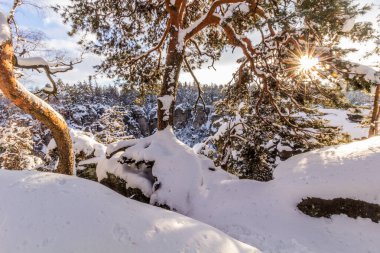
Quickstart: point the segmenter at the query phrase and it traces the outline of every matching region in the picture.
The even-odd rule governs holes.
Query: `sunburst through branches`
[[[330,57],[325,50],[318,49],[314,47],[307,43],[304,49],[298,46],[295,50],[289,50],[289,58],[286,59],[285,63],[289,66],[286,70],[292,78],[298,76],[304,77],[308,77],[312,74],[321,74],[321,72],[324,68],[324,65],[333,57]]]
[[[313,71],[311,70],[318,65],[319,61],[320,60],[316,57],[305,55],[303,55],[299,60],[299,65],[298,67],[301,72]]]

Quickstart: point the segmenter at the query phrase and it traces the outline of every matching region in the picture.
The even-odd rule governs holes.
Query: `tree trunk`
[[[380,107],[379,103],[380,95],[380,85],[377,85],[375,92],[375,95],[373,109],[370,125],[369,134],[368,138],[375,136],[379,134],[379,130],[380,112]]]
[[[11,41],[9,41],[0,46],[0,88],[6,97],[25,112],[31,115],[44,124],[49,128],[56,143],[59,154],[59,161],[57,169],[57,173],[72,175],[74,171],[74,156],[72,143],[67,125],[64,119],[48,104],[25,89],[16,79],[14,75],[13,64],[13,55],[14,57],[13,47]]]
[[[166,64],[166,68],[164,73],[163,82],[161,89],[160,95],[158,98],[158,109],[157,113],[158,119],[158,130],[164,130],[166,127],[174,125],[174,108],[176,97],[179,76],[181,68],[182,63],[184,58],[184,52],[183,45],[179,44],[178,35],[178,30],[173,27],[172,26],[170,34],[170,39],[167,54]]]

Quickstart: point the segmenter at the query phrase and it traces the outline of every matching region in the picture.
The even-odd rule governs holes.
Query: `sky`
[[[20,27],[39,30],[44,32],[47,37],[44,43],[51,49],[65,50],[67,54],[74,58],[79,57],[80,46],[76,43],[79,37],[71,37],[67,34],[70,29],[68,25],[63,24],[61,17],[53,11],[45,7],[43,11],[28,5],[18,9],[16,16],[16,21]],[[229,82],[233,73],[237,68],[236,59],[242,56],[240,49],[236,49],[234,53],[230,52],[223,54],[221,60],[215,64],[216,70],[210,69],[205,66],[201,69],[194,72],[202,84],[225,84]],[[101,62],[101,57],[91,54],[86,54],[82,63],[75,66],[74,70],[55,76],[66,82],[73,83],[83,80],[87,80],[89,76],[95,73],[93,66]],[[350,55],[350,60],[371,66],[378,59],[374,57],[363,59],[361,57],[366,51],[374,46],[373,44],[353,43],[347,40],[343,40],[342,45],[346,47],[354,47],[360,50],[357,53]],[[30,87],[43,87],[48,81],[44,75],[28,72],[24,81],[25,86]],[[379,7],[375,7],[374,10],[365,16],[357,18],[357,21],[375,21],[377,13],[379,13]],[[34,0],[34,1],[43,6],[68,3],[70,0]],[[6,12],[10,9],[11,0],[0,0],[0,8]],[[181,73],[180,77],[180,81],[185,82],[192,82],[193,80],[189,73]],[[99,84],[111,84],[113,81],[100,75],[96,78]],[[371,3],[380,7],[380,0],[357,0],[361,4]]]

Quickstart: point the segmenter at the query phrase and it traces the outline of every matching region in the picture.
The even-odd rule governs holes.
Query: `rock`
[[[360,200],[337,198],[329,200],[318,198],[311,197],[302,200],[297,206],[300,211],[309,216],[317,218],[324,217],[329,218],[333,215],[339,215],[344,214],[351,218],[355,218],[359,217],[364,218],[370,218],[374,223],[379,223],[380,219],[380,205],[366,202]]]
[[[363,115],[359,114],[347,114],[348,118],[351,122],[357,123],[361,123],[363,121],[364,117]]]
[[[150,199],[143,194],[140,189],[134,188],[126,188],[126,181],[112,174],[108,173],[107,174],[107,178],[101,180],[100,183],[119,193],[124,196],[144,203],[148,203],[149,204]]]
[[[195,128],[199,128],[207,123],[208,119],[208,115],[210,114],[210,108],[208,107],[204,108],[202,105],[198,105],[194,113],[193,127]]]
[[[135,120],[138,124],[141,132],[143,136],[148,136],[150,133],[148,118],[143,108],[137,106],[133,106],[132,109],[132,115]]]
[[[175,122],[175,127],[178,128],[182,128],[186,127],[192,116],[191,112],[192,110],[192,108],[191,107],[187,107],[182,104],[175,108],[174,116]]]
[[[83,169],[77,169],[76,174],[78,177],[86,179],[97,182],[98,180],[96,173],[96,165],[94,164],[89,164],[91,165],[87,165],[81,166],[85,168]]]

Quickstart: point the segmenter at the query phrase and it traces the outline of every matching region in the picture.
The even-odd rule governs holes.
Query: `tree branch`
[[[195,112],[196,112],[196,108],[198,104],[199,100],[201,100],[205,114],[207,114],[205,101],[204,100],[203,95],[202,97],[203,92],[201,88],[201,85],[199,81],[195,75],[186,57],[184,57],[184,61],[186,66],[194,80],[195,84],[196,83],[198,91],[198,95],[196,101],[194,105]]]
[[[153,52],[161,49],[170,30],[170,24],[171,24],[170,20],[168,20],[166,26],[166,28],[163,35],[157,45],[150,49],[144,53],[128,61],[129,64],[133,63],[143,58],[145,58],[151,54]]]

